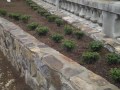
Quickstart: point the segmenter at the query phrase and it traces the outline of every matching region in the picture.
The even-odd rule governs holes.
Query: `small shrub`
[[[38,6],[34,4],[30,4],[30,6],[33,10],[37,10],[38,8]]]
[[[51,15],[47,17],[48,21],[50,22],[54,22],[57,17],[58,16],[52,15]]]
[[[107,54],[107,60],[108,64],[116,64],[120,63],[120,55],[114,53],[111,53]]]
[[[11,13],[7,15],[9,16],[9,17],[13,19],[18,21],[19,19],[20,21],[21,14],[17,13]]]
[[[27,25],[27,26],[30,30],[34,30],[38,27],[38,23],[33,22]]]
[[[33,4],[32,0],[31,2],[30,0],[28,3],[31,7],[31,4]]]
[[[82,54],[83,62],[84,62],[88,64],[91,64],[96,62],[99,58],[99,53],[95,52],[85,52]]]
[[[7,15],[7,11],[3,9],[0,9],[0,15],[2,16],[6,16]]]
[[[39,26],[36,28],[36,32],[40,35],[46,35],[48,33],[49,29],[46,27],[42,26]]]
[[[38,8],[39,7],[35,6],[34,5],[33,10],[38,10]]]
[[[41,9],[37,12],[42,16],[44,16],[44,15],[47,11],[43,9]]]
[[[74,33],[77,39],[81,39],[84,35],[85,34],[81,31],[78,31],[74,32]]]
[[[67,25],[64,27],[64,31],[66,35],[69,35],[73,33],[73,28],[71,26]]]
[[[100,41],[94,41],[89,44],[89,48],[93,51],[100,51],[102,49],[103,45]]]
[[[33,2],[30,0],[26,0],[27,5],[28,4]]]
[[[55,20],[55,21],[57,25],[58,26],[64,25],[63,24],[63,20],[58,18]]]
[[[61,41],[63,38],[63,36],[59,34],[55,34],[53,35],[52,36],[52,40],[57,43],[61,42]]]
[[[9,13],[8,16],[9,18],[13,18],[13,13]]]
[[[68,51],[72,51],[76,46],[75,42],[71,40],[65,40],[63,43],[63,48],[64,48]]]
[[[49,12],[45,12],[47,13],[44,13],[44,15],[46,18],[51,15]]]
[[[29,21],[30,17],[31,16],[25,15],[21,15],[20,19],[25,23],[27,23]]]
[[[120,68],[113,68],[110,70],[110,74],[111,78],[117,82],[120,82]]]

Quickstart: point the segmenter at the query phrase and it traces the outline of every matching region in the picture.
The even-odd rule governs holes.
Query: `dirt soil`
[[[25,79],[21,77],[19,72],[16,71],[16,70],[10,63],[6,58],[6,56],[5,58],[3,54],[0,50],[0,90],[33,90],[27,85],[26,84],[24,80]]]
[[[30,18],[29,24],[31,22],[36,22],[40,24],[41,25],[43,25],[49,27],[50,30],[48,35],[46,36],[38,36],[36,32],[35,31],[31,31],[25,26],[28,24],[25,24],[19,21],[15,21],[8,18],[9,17],[3,17],[7,19],[8,19],[8,20],[13,22],[20,26],[23,30],[29,33],[38,39],[39,41],[44,43],[55,49],[63,54],[77,62],[90,70],[99,75],[107,79],[108,81],[117,86],[120,87],[120,83],[117,83],[112,80],[109,75],[108,72],[111,68],[118,67],[120,67],[120,65],[108,65],[106,61],[105,55],[108,53],[109,53],[109,51],[105,49],[105,48],[101,50],[100,55],[100,60],[99,60],[94,64],[87,64],[83,63],[81,57],[82,53],[90,49],[88,49],[88,44],[92,41],[93,41],[92,39],[86,36],[85,36],[80,40],[75,39],[73,35],[64,35],[64,29],[63,31],[64,27],[65,26],[57,27],[58,26],[54,23],[51,23],[47,21],[48,20],[38,14],[33,10],[26,4],[25,0],[12,0],[12,2],[11,3],[7,3],[6,0],[0,0],[0,8],[2,8],[8,11],[9,12],[14,12],[24,14],[30,15],[31,16],[31,20]],[[77,45],[76,49],[72,52],[68,52],[63,49],[61,43],[57,44],[59,43],[55,43],[51,40],[50,35],[54,33],[59,33],[63,35],[65,39],[74,40],[77,44]]]

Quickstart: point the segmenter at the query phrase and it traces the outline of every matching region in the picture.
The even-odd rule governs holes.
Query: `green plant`
[[[64,27],[64,31],[66,35],[69,35],[73,33],[73,28],[71,26],[67,25]]]
[[[7,15],[7,11],[3,9],[0,9],[0,15],[2,16],[6,16]]]
[[[28,1],[28,5],[30,5],[34,3],[32,1]]]
[[[31,9],[35,10],[38,10],[38,6],[35,6]]]
[[[53,35],[52,36],[52,40],[57,43],[61,42],[61,41],[63,38],[63,36],[59,34],[55,34]]]
[[[57,17],[58,16],[52,15],[51,15],[47,17],[48,21],[50,22],[54,22]]]
[[[38,8],[38,6],[37,5],[32,3],[31,5],[30,3],[30,7],[34,10],[37,10]]]
[[[77,39],[81,39],[84,35],[84,32],[80,31],[78,31],[74,32],[74,33]]]
[[[47,34],[49,30],[48,27],[40,26],[39,25],[36,29],[36,32],[40,35],[46,35]]]
[[[28,4],[33,2],[30,0],[26,0],[27,5]]]
[[[72,51],[76,46],[75,42],[71,40],[65,40],[63,43],[63,48],[64,48],[68,51]]]
[[[55,21],[57,25],[58,26],[64,25],[63,24],[63,20],[59,18],[58,17]]]
[[[21,15],[20,19],[25,23],[27,23],[29,21],[30,17],[31,16],[25,15]]]
[[[47,11],[43,9],[39,9],[38,12],[41,16],[44,16],[45,13],[47,13]]]
[[[93,41],[89,44],[89,48],[93,51],[100,51],[102,49],[103,45],[100,41]]]
[[[85,52],[82,54],[83,62],[84,62],[88,64],[91,64],[96,62],[99,58],[99,53],[95,52]]]
[[[47,13],[44,13],[44,15],[46,18],[51,15],[49,12],[45,12]]]
[[[20,21],[21,14],[17,13],[9,13],[8,16],[13,19],[18,21],[19,19]]]
[[[108,64],[116,64],[120,63],[120,55],[114,53],[111,53],[107,54],[106,58],[107,56],[107,60]]]
[[[34,22],[31,23],[26,26],[31,30],[35,30],[38,26],[38,23]]]
[[[113,68],[110,70],[110,74],[111,78],[117,82],[120,82],[120,68]]]

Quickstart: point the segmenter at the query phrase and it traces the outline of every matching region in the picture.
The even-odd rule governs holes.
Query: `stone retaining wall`
[[[57,51],[49,47],[43,43],[42,43],[37,40],[32,36],[25,32],[19,27],[12,23],[2,18],[0,18],[0,49],[12,64],[21,74],[21,76],[25,76],[25,80],[27,84],[31,86],[33,89],[34,90],[119,90],[117,87],[111,84],[106,80],[99,76],[88,70],[84,67],[78,64],[65,56],[61,54]]]

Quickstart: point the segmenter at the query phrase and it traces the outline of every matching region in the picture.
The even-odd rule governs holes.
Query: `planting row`
[[[64,40],[64,35],[66,35],[74,35],[74,37],[78,39],[82,39],[83,36],[84,38],[84,33],[82,31],[78,30],[77,30],[69,25],[65,25],[64,28],[64,33],[65,34],[63,35],[57,33],[55,34],[51,34],[50,39],[54,41],[54,42],[60,44],[58,43],[62,43],[62,46],[66,51],[71,52],[76,48],[77,48],[77,46],[75,42],[71,40],[66,40],[66,39]],[[83,62],[87,63],[88,64],[92,64],[99,60],[100,56],[99,51],[103,48],[103,44],[101,42],[97,41],[94,41],[90,43],[88,47],[90,49],[82,54],[82,58]],[[60,18],[55,15],[54,15],[50,13],[46,10],[37,5],[33,2],[30,0],[26,0],[27,4],[34,10],[38,12],[39,15],[40,13],[40,15],[45,17],[48,21],[49,22],[55,22],[59,27],[64,25],[64,21]],[[25,23],[28,23],[30,18],[30,16],[28,15],[24,15],[16,13],[7,13],[5,10],[1,9],[0,10],[0,15],[3,16],[7,16],[12,19],[19,21],[21,21]],[[38,35],[43,36],[47,35],[48,31],[49,33],[49,28],[45,26],[40,25],[36,22],[32,22],[32,23],[27,24],[27,26],[29,29],[30,30],[34,30],[36,31]],[[106,55],[106,58],[109,65],[114,64],[120,64],[120,55],[113,53],[109,53],[111,54]],[[112,78],[116,81],[120,81],[120,69],[118,68],[114,68],[110,70],[110,74]]]

